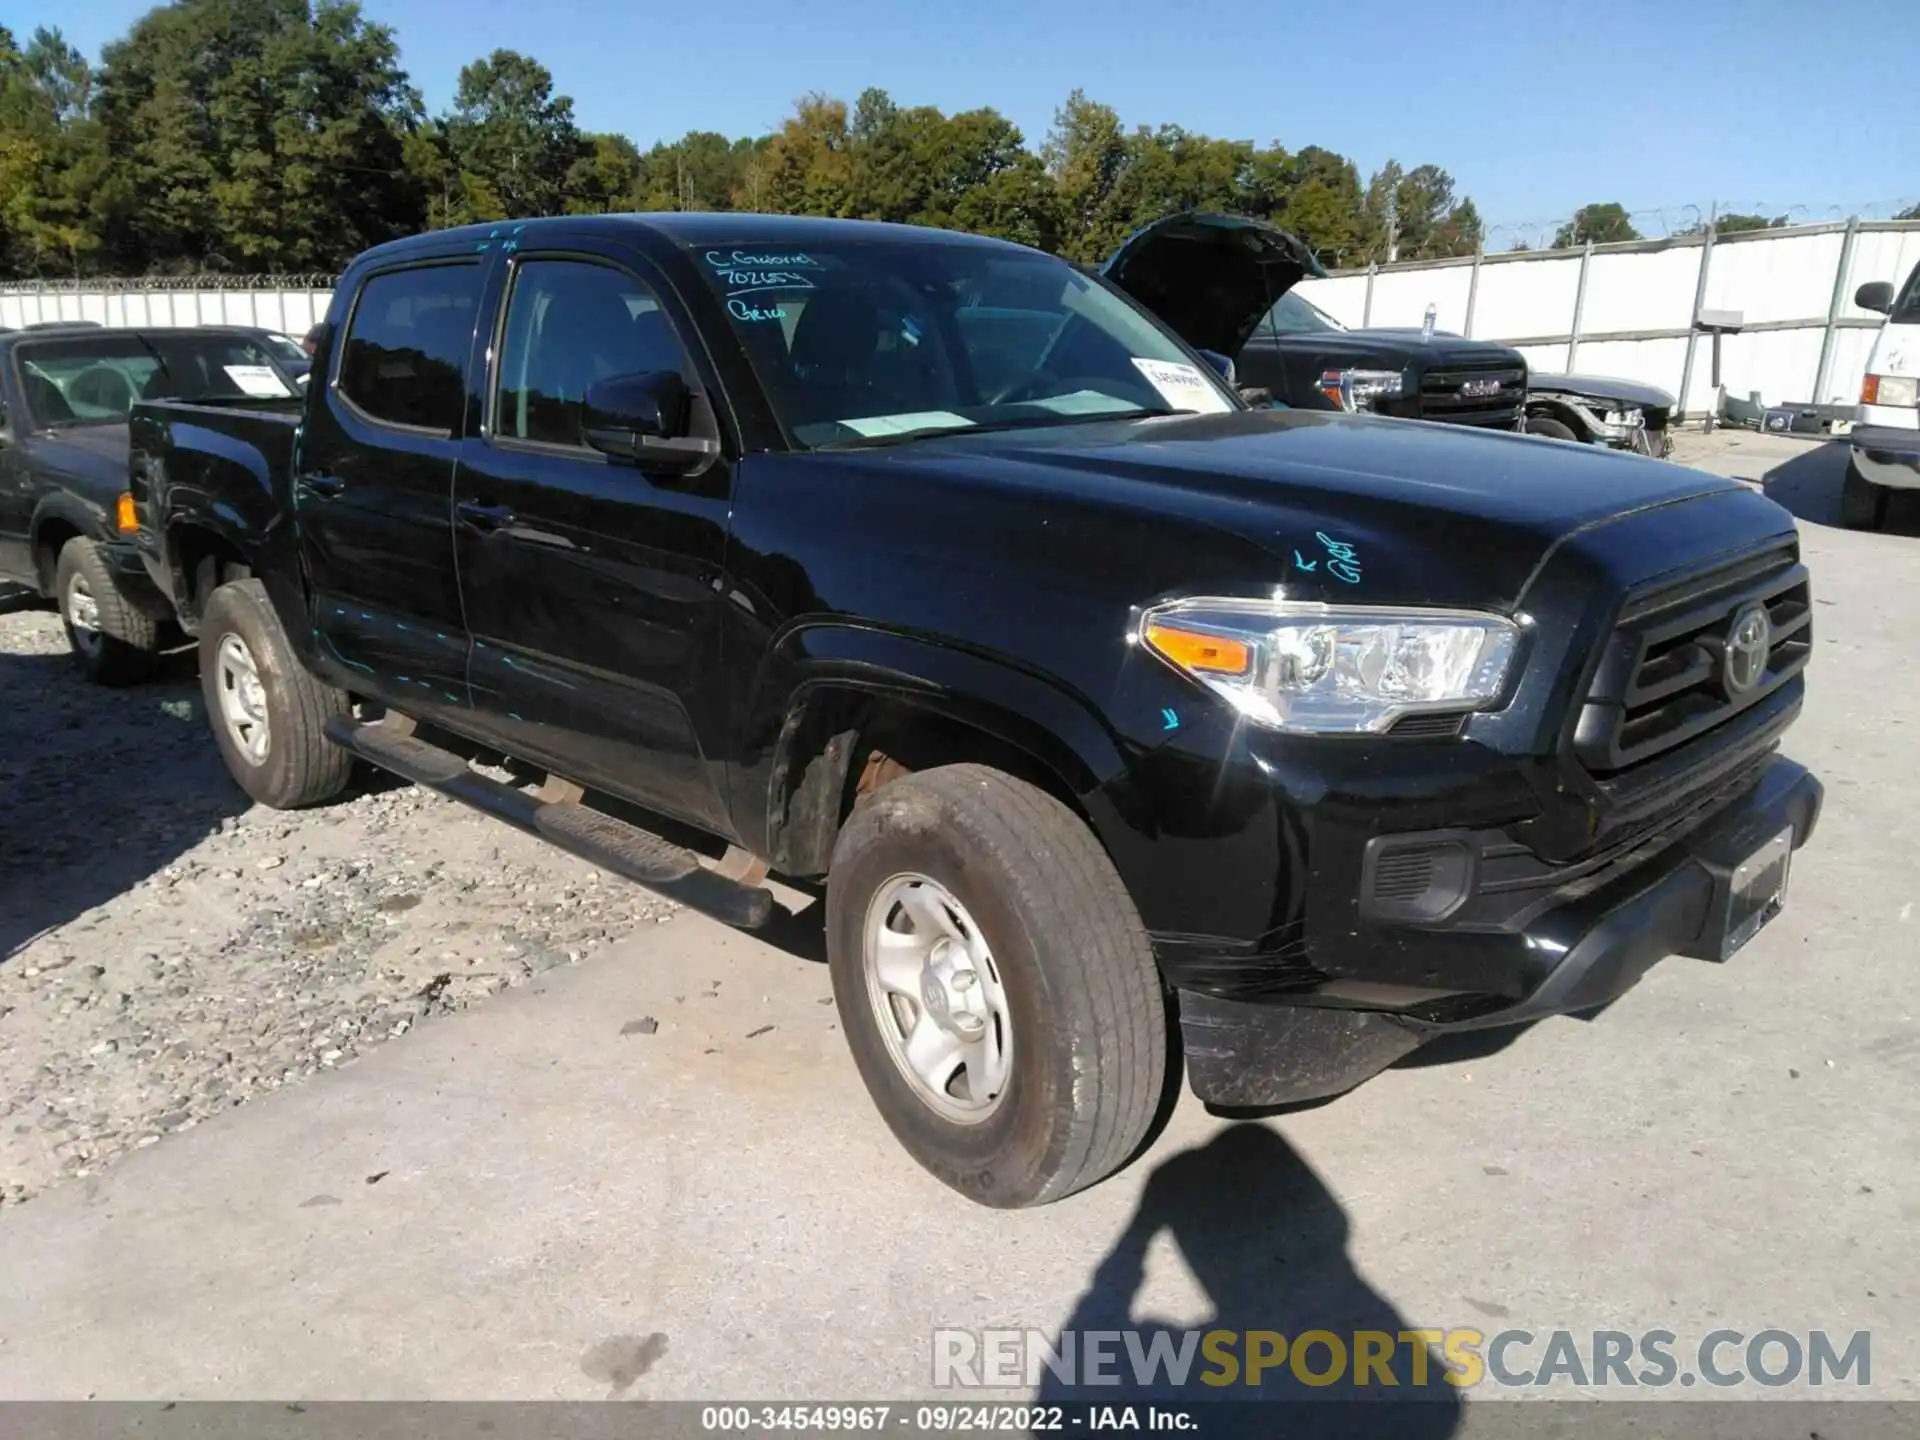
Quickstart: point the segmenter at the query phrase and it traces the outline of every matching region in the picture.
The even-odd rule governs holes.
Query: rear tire
[[[56,565],[54,596],[74,657],[89,680],[116,687],[148,678],[158,666],[159,624],[125,597],[99,542],[77,536],[62,546]]]
[[[328,719],[352,715],[348,696],[310,676],[294,654],[260,580],[248,579],[220,585],[207,601],[200,622],[199,649],[203,697],[220,752],[234,778],[253,799],[278,810],[318,804],[338,794],[350,781],[353,757],[327,739],[323,730]]]
[[[1866,479],[1850,455],[1841,489],[1840,516],[1842,525],[1848,528],[1877,530],[1883,525],[1889,500],[1889,490]]]
[[[1568,426],[1561,421],[1546,417],[1528,416],[1525,423],[1526,433],[1552,439],[1582,443],[1579,436]]]
[[[903,1147],[937,1178],[980,1204],[1008,1209],[1050,1203],[1100,1180],[1129,1161],[1151,1129],[1166,1087],[1168,1023],[1158,972],[1144,927],[1111,860],[1077,816],[1046,792],[985,766],[965,764],[919,772],[885,785],[846,822],[836,844],[827,883],[827,944],[835,998],[854,1060],[881,1114]],[[941,1087],[915,1071],[912,1056],[964,1056]],[[966,1039],[982,1015],[997,1042]]]

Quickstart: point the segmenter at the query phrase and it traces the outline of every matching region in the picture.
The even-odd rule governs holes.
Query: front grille
[[[1628,596],[1597,669],[1575,729],[1574,751],[1581,763],[1598,777],[1622,772],[1687,743],[1765,700],[1800,673],[1811,651],[1812,635],[1808,574],[1791,540],[1743,557],[1704,573],[1646,586]],[[1743,688],[1734,630],[1752,608],[1765,612],[1770,638],[1760,672]]]
[[[1525,401],[1527,373],[1523,367],[1498,366],[1481,368],[1457,368],[1429,370],[1420,380],[1419,419],[1491,426],[1511,426],[1517,422]]]

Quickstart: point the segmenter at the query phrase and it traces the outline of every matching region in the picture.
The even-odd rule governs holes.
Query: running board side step
[[[364,761],[465,804],[692,909],[739,928],[756,930],[769,922],[775,909],[772,893],[759,885],[743,884],[704,866],[698,855],[646,831],[571,800],[549,801],[482,775],[455,754],[381,722],[361,723],[336,716],[326,723],[327,739]]]

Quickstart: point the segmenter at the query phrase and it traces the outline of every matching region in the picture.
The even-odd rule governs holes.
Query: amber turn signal
[[[1227,675],[1245,675],[1251,667],[1251,649],[1246,643],[1226,637],[1178,628],[1159,622],[1151,622],[1145,629],[1144,637],[1149,645],[1175,665],[1188,670]]]
[[[133,497],[130,493],[122,492],[117,499],[115,509],[115,518],[116,528],[122,533],[130,533],[138,530],[138,521]]]

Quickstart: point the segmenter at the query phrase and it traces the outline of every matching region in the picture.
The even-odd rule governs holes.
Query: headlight
[[[1382,732],[1409,713],[1471,710],[1499,697],[1520,638],[1517,625],[1503,617],[1475,612],[1328,606],[1317,603],[1197,598],[1154,607],[1143,615],[1138,638],[1158,655],[1223,698],[1250,719],[1281,730],[1325,734]]]
[[[1644,427],[1644,414],[1642,410],[1636,409],[1611,410],[1605,413],[1605,423],[1611,426],[1636,429]]]
[[[1868,374],[1863,382],[1862,403],[1894,407],[1915,407],[1920,401],[1920,379]]]
[[[1324,395],[1339,408],[1351,412],[1370,408],[1377,399],[1401,397],[1405,392],[1405,378],[1402,372],[1361,369],[1327,369],[1320,376],[1319,387]]]

